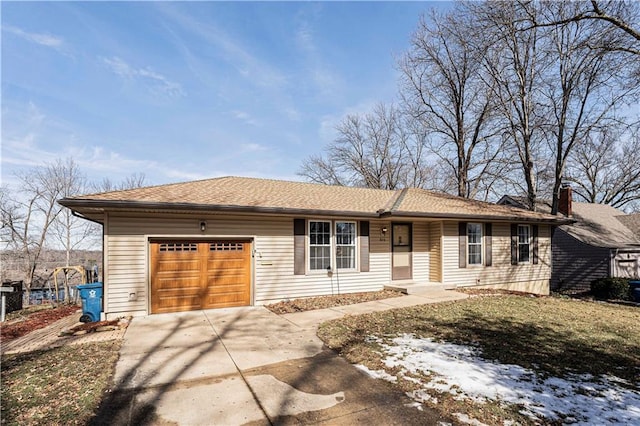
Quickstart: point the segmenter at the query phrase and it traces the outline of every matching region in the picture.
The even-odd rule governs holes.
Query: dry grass
[[[640,309],[635,307],[548,297],[532,297],[511,295],[474,296],[463,301],[421,306],[347,317],[320,325],[318,334],[327,345],[340,351],[350,362],[363,364],[373,369],[383,369],[382,357],[375,343],[365,340],[369,336],[378,336],[386,340],[405,333],[412,333],[418,336],[481,348],[483,358],[505,364],[515,364],[535,371],[544,376],[565,377],[571,373],[589,373],[595,375],[613,375],[630,381],[635,388],[639,389],[640,357]],[[464,412],[488,424],[501,424],[508,419],[526,425],[530,420],[519,415],[513,407],[502,408],[497,404],[481,405],[468,401],[458,401],[445,394],[437,394],[438,402],[433,408],[450,412]],[[399,381],[398,386],[405,391],[413,390],[410,382]]]
[[[403,294],[399,292],[391,290],[383,290],[376,292],[371,292],[351,293],[339,295],[314,297],[290,300],[264,306],[276,314],[293,313],[318,309],[322,309],[384,299],[403,296]]]
[[[2,355],[2,404],[1,413],[2,425],[57,425],[86,424],[93,415],[108,385],[116,363],[121,342],[116,340],[108,342],[73,345],[48,350],[12,355]]]

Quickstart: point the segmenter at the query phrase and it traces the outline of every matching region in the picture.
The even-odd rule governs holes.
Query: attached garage
[[[162,313],[229,307],[247,306],[251,304],[251,241],[228,241],[224,240],[208,241],[151,240],[150,244],[151,300],[151,313]]]

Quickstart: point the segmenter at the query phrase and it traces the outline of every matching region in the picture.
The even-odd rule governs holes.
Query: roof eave
[[[561,225],[575,223],[576,221],[572,219],[562,218],[543,218],[527,217],[503,215],[480,215],[457,213],[441,213],[419,212],[408,212],[396,211],[394,212],[385,212],[380,215],[382,217],[415,217],[441,219],[455,219],[476,220],[485,221],[514,222],[541,223],[556,225]]]
[[[320,209],[307,209],[276,207],[245,206],[231,205],[217,205],[185,203],[144,202],[132,201],[71,199],[66,198],[58,201],[58,203],[73,210],[84,208],[108,210],[112,209],[141,210],[145,210],[182,211],[187,210],[197,212],[217,212],[240,213],[255,213],[279,215],[294,215],[337,216],[359,217],[366,218],[378,218],[379,214],[375,212],[326,210]]]
[[[482,215],[451,213],[412,212],[400,211],[383,211],[373,212],[291,208],[227,205],[216,205],[184,203],[150,202],[114,200],[95,200],[64,198],[57,202],[62,205],[76,211],[80,211],[84,209],[101,210],[119,209],[126,210],[145,210],[182,211],[187,210],[197,212],[257,213],[262,214],[285,215],[322,216],[376,218],[387,218],[391,217],[410,218],[456,219],[490,221],[541,223],[560,225],[575,223],[575,220],[566,218],[537,218],[503,215]]]

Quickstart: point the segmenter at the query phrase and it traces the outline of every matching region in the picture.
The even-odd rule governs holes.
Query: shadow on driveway
[[[114,389],[103,400],[90,425],[199,424],[255,424],[434,424],[440,421],[453,422],[432,411],[421,411],[407,406],[411,401],[387,382],[371,378],[326,348],[315,334],[315,328],[302,328],[261,307],[251,307],[148,316],[134,319],[127,330],[116,368]]]

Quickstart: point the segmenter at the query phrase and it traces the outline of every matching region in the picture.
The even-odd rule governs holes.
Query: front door
[[[403,280],[412,278],[412,224],[408,223],[394,223],[392,226],[392,280]]]

